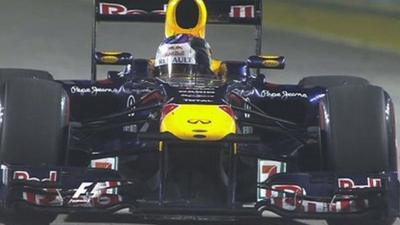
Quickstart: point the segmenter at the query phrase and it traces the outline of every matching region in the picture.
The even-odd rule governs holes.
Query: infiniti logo
[[[191,124],[200,124],[198,123],[205,124],[211,124],[212,122],[212,121],[204,119],[189,119],[187,122]]]

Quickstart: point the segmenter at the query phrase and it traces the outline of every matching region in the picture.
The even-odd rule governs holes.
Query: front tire
[[[69,99],[61,84],[53,81],[52,75],[44,71],[16,69],[0,69],[0,102],[1,106],[0,121],[0,162],[7,165],[46,166],[63,166],[65,161],[68,133],[69,114],[68,110],[69,106]],[[43,212],[36,212],[13,202],[9,202],[1,208],[2,218],[6,224],[19,225],[40,225],[49,224],[55,219],[57,215]]]
[[[40,70],[28,69],[8,68],[0,68],[0,83],[2,84],[7,81],[11,79],[17,78],[18,79],[25,78],[38,79],[51,81],[54,80],[53,77],[49,72]]]
[[[325,155],[327,170],[340,174],[353,173],[378,173],[397,170],[394,123],[393,106],[391,100],[383,89],[375,86],[360,85],[356,86],[347,85],[328,88],[325,98],[321,101],[320,106],[321,127],[323,138],[322,146],[325,151]],[[388,205],[382,205],[382,212],[377,218],[365,219],[337,219],[328,221],[328,225],[345,225],[356,224],[379,225],[392,225],[396,217],[388,214]]]
[[[387,219],[375,220],[370,220],[366,219],[362,220],[348,219],[341,219],[331,220],[327,220],[328,225],[391,225],[395,223],[396,218],[385,218]]]
[[[370,84],[368,80],[365,79],[360,77],[339,75],[331,75],[329,76],[312,76],[306,77],[301,80],[298,85],[304,88],[312,88],[316,87],[329,88],[338,86],[351,85],[349,86],[359,85],[366,86]]]
[[[31,166],[46,165],[58,166],[63,164],[65,160],[68,125],[68,98],[61,84],[51,81],[38,79],[23,78],[19,79],[12,79],[5,82],[3,87],[0,101],[3,108],[1,124],[0,149],[0,158],[1,162],[14,165],[27,165]]]

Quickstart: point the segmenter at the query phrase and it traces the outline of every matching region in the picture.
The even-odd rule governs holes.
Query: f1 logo
[[[80,199],[81,197],[88,198],[96,198],[102,195],[107,193],[107,190],[113,188],[117,188],[120,184],[120,182],[116,181],[110,181],[106,182],[102,182],[98,183],[94,182],[83,182],[75,192],[72,197],[73,200]]]
[[[72,197],[72,199],[77,199],[84,195],[88,197],[94,197],[97,195],[101,195],[101,189],[103,188],[101,184],[99,183],[87,182],[85,182],[81,184]]]

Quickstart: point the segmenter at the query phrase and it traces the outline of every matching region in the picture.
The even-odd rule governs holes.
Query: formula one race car
[[[55,81],[48,72],[18,69],[0,69],[1,136],[0,155],[1,165],[0,204],[5,216],[20,223],[50,223],[58,213],[81,214],[101,213],[105,215],[126,214],[152,219],[213,221],[271,217],[326,219],[329,224],[392,224],[399,213],[399,186],[393,101],[385,91],[362,78],[347,76],[325,76],[304,78],[298,85],[279,85],[268,82],[259,69],[284,69],[286,58],[279,56],[260,56],[261,44],[262,1],[256,0],[134,0],[95,0],[95,23],[113,21],[165,22],[166,38],[159,47],[155,59],[136,59],[130,53],[116,52],[95,52],[96,29],[94,29],[92,79],[84,81]],[[212,24],[255,25],[257,29],[257,53],[244,61],[220,61],[212,58],[210,46],[204,39],[206,22]],[[123,71],[110,71],[106,80],[96,80],[96,65],[123,65]]]

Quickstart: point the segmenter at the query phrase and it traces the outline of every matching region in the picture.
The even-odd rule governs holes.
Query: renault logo
[[[193,124],[200,124],[198,123],[205,124],[211,124],[212,122],[212,121],[204,119],[191,119],[187,121],[188,123]]]

